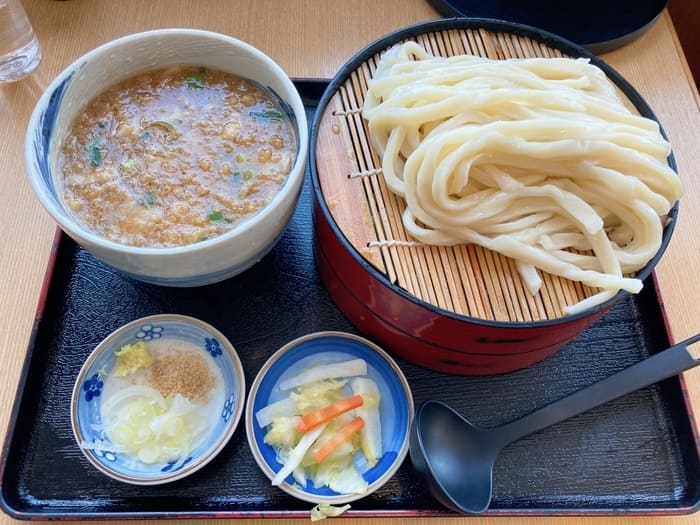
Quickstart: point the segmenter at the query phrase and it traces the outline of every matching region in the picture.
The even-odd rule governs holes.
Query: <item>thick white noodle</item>
[[[564,311],[573,314],[605,301],[622,289],[636,294],[643,284],[632,276],[652,259],[662,243],[663,220],[682,193],[681,181],[668,164],[669,146],[655,121],[632,113],[618,97],[614,86],[600,69],[583,59],[553,58],[494,60],[473,56],[433,57],[414,41],[392,47],[383,55],[368,88],[363,109],[372,146],[381,155],[382,173],[389,189],[407,201],[402,218],[406,231],[418,241],[434,245],[477,244],[513,258],[528,290],[535,295],[542,284],[537,269],[602,290]]]

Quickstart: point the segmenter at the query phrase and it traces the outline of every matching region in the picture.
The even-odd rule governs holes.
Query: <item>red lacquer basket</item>
[[[653,112],[633,87],[604,62],[582,48],[553,35],[529,27],[497,21],[472,19],[454,19],[429,22],[405,28],[374,42],[351,59],[334,78],[322,98],[312,129],[310,165],[314,192],[315,255],[322,280],[334,302],[358,329],[402,358],[430,369],[461,375],[478,375],[502,373],[524,368],[551,355],[606,312],[625,292],[580,314],[564,315],[563,308],[596,293],[592,288],[544,273],[542,291],[531,297],[520,278],[512,261],[479,246],[437,247],[412,243],[401,222],[403,200],[390,192],[379,172],[380,159],[371,147],[361,109],[368,84],[382,52],[398,43],[412,38],[434,55],[448,56],[467,53],[493,58],[583,56],[602,69],[617,87],[623,99],[641,115],[655,119]],[[672,233],[679,205],[675,204],[666,221],[661,249],[636,276],[646,279],[664,252]],[[675,169],[672,155],[668,162]]]

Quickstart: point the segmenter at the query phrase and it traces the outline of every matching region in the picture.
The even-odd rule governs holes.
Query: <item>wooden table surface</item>
[[[24,132],[31,111],[38,97],[56,74],[83,53],[114,38],[137,31],[167,27],[191,27],[218,31],[245,40],[270,55],[294,78],[331,78],[343,63],[369,42],[402,26],[439,17],[426,1],[378,0],[290,0],[286,2],[270,0],[148,0],[89,0],[52,1],[46,0],[25,0],[25,5],[43,47],[44,59],[35,73],[20,82],[0,87],[0,263],[0,370],[4,371],[0,387],[0,428],[6,430],[35,315],[56,225],[35,199],[25,174],[23,155]],[[697,93],[668,13],[664,13],[652,29],[632,44],[602,56],[637,88],[656,112],[672,142],[685,189],[679,221],[670,246],[656,271],[672,337],[676,342],[700,330],[700,282],[695,271],[700,252],[698,237],[700,226],[700,116]],[[562,524],[627,523],[631,524],[690,523],[700,525],[700,513],[685,516],[587,517],[508,517],[512,524]],[[700,369],[685,374],[695,413],[700,413]],[[431,518],[433,524],[467,522],[468,518]],[[345,517],[343,523],[370,523],[378,520]],[[383,523],[415,523],[415,519],[385,519]],[[480,523],[495,523],[498,518],[484,517]],[[8,516],[0,515],[3,524],[12,521]],[[296,520],[281,520],[275,523],[300,522]]]

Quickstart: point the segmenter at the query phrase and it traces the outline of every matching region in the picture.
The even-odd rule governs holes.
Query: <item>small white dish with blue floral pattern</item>
[[[136,485],[157,485],[180,479],[202,468],[223,449],[235,431],[243,411],[245,399],[245,378],[240,360],[233,346],[222,333],[203,321],[190,317],[173,314],[162,314],[142,318],[131,322],[116,330],[101,342],[86,360],[77,378],[73,392],[71,407],[71,422],[77,443],[90,463],[103,473],[117,480]],[[213,362],[216,377],[222,384],[217,386],[218,393],[212,404],[210,422],[202,436],[186,456],[175,460],[151,461],[145,462],[122,450],[110,440],[109,434],[105,431],[101,408],[105,398],[105,388],[116,363],[115,352],[127,345],[132,345],[140,341],[148,343],[158,341],[178,340],[189,347],[200,349],[210,367]]]

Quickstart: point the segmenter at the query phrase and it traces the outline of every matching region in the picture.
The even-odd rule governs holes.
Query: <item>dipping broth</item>
[[[221,71],[191,66],[178,66],[145,72],[118,83],[90,102],[74,122],[60,149],[59,167],[63,177],[64,202],[74,218],[91,231],[115,242],[140,247],[174,247],[202,241],[220,235],[253,216],[268,204],[286,181],[296,155],[297,143],[292,122],[274,94],[251,81]]]

